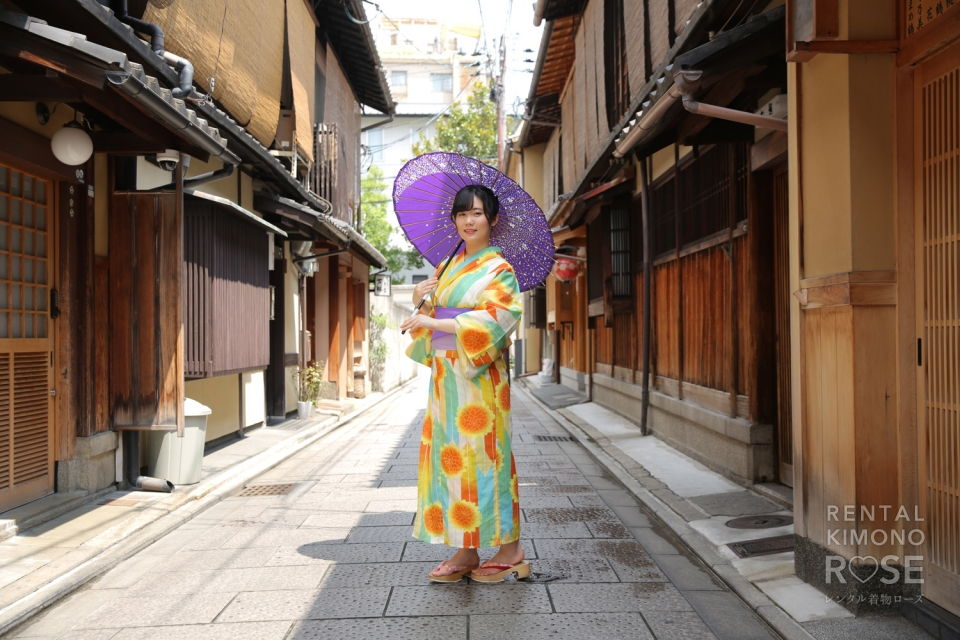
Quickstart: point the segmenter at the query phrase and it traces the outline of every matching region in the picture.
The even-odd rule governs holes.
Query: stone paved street
[[[452,551],[413,540],[411,527],[416,504],[416,470],[427,379],[422,378],[365,415],[293,456],[251,484],[296,484],[287,495],[228,498],[69,597],[17,632],[19,637],[97,640],[189,638],[193,639],[422,638],[727,638],[740,640],[775,637],[728,589],[716,581],[575,442],[549,441],[567,433],[518,390],[513,394],[515,453],[520,479],[523,547],[535,573],[535,581],[486,585],[465,581],[454,585],[430,584],[425,574]]]

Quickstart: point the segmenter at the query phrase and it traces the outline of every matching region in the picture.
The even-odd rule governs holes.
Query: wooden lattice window
[[[629,297],[632,293],[631,258],[631,231],[630,208],[626,206],[620,206],[610,209],[610,246],[612,285],[612,292],[615,297]]]
[[[682,245],[698,241],[706,237],[732,227],[747,217],[747,181],[749,173],[749,148],[746,142],[711,146],[702,151],[699,157],[680,169],[680,176]]]
[[[652,189],[650,196],[652,244],[652,253],[654,257],[676,250],[676,213],[675,178],[671,177]]]
[[[542,286],[533,288],[529,293],[529,324],[530,328],[541,329],[546,329],[546,318],[547,314],[546,309],[546,289]]]

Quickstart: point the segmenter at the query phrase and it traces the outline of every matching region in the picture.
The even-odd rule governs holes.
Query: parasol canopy
[[[482,185],[491,189],[499,198],[500,208],[497,225],[491,229],[490,245],[501,248],[504,257],[513,268],[521,291],[529,290],[544,282],[554,265],[554,241],[545,217],[540,207],[517,183],[496,169],[476,159],[449,152],[435,152],[422,155],[408,162],[398,173],[393,190],[394,209],[405,235],[426,260],[436,267],[451,253],[460,240],[456,227],[450,216],[455,196],[460,189],[469,185]]]

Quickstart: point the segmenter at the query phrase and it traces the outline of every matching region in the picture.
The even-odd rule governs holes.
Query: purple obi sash
[[[457,350],[456,338],[455,334],[434,329],[432,337],[432,345],[434,350]],[[434,312],[434,317],[438,320],[451,319],[465,312],[474,311],[474,308],[453,308],[435,307]]]

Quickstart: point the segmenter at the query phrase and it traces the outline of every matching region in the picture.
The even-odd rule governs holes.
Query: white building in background
[[[364,153],[362,164],[363,171],[374,165],[380,167],[388,184],[388,199],[396,175],[405,163],[413,157],[412,146],[418,139],[421,131],[429,138],[435,136],[435,123],[454,101],[465,101],[477,81],[489,80],[489,58],[480,41],[480,25],[450,24],[427,18],[387,18],[381,15],[371,24],[375,41],[396,106],[396,115],[393,121],[361,133]],[[425,261],[423,269],[405,270],[392,276],[402,277],[405,284],[413,284],[430,276],[434,269]],[[384,119],[378,114],[362,116],[362,127],[366,128]],[[399,231],[391,200],[388,205],[388,216]],[[402,231],[394,241],[401,241]]]

